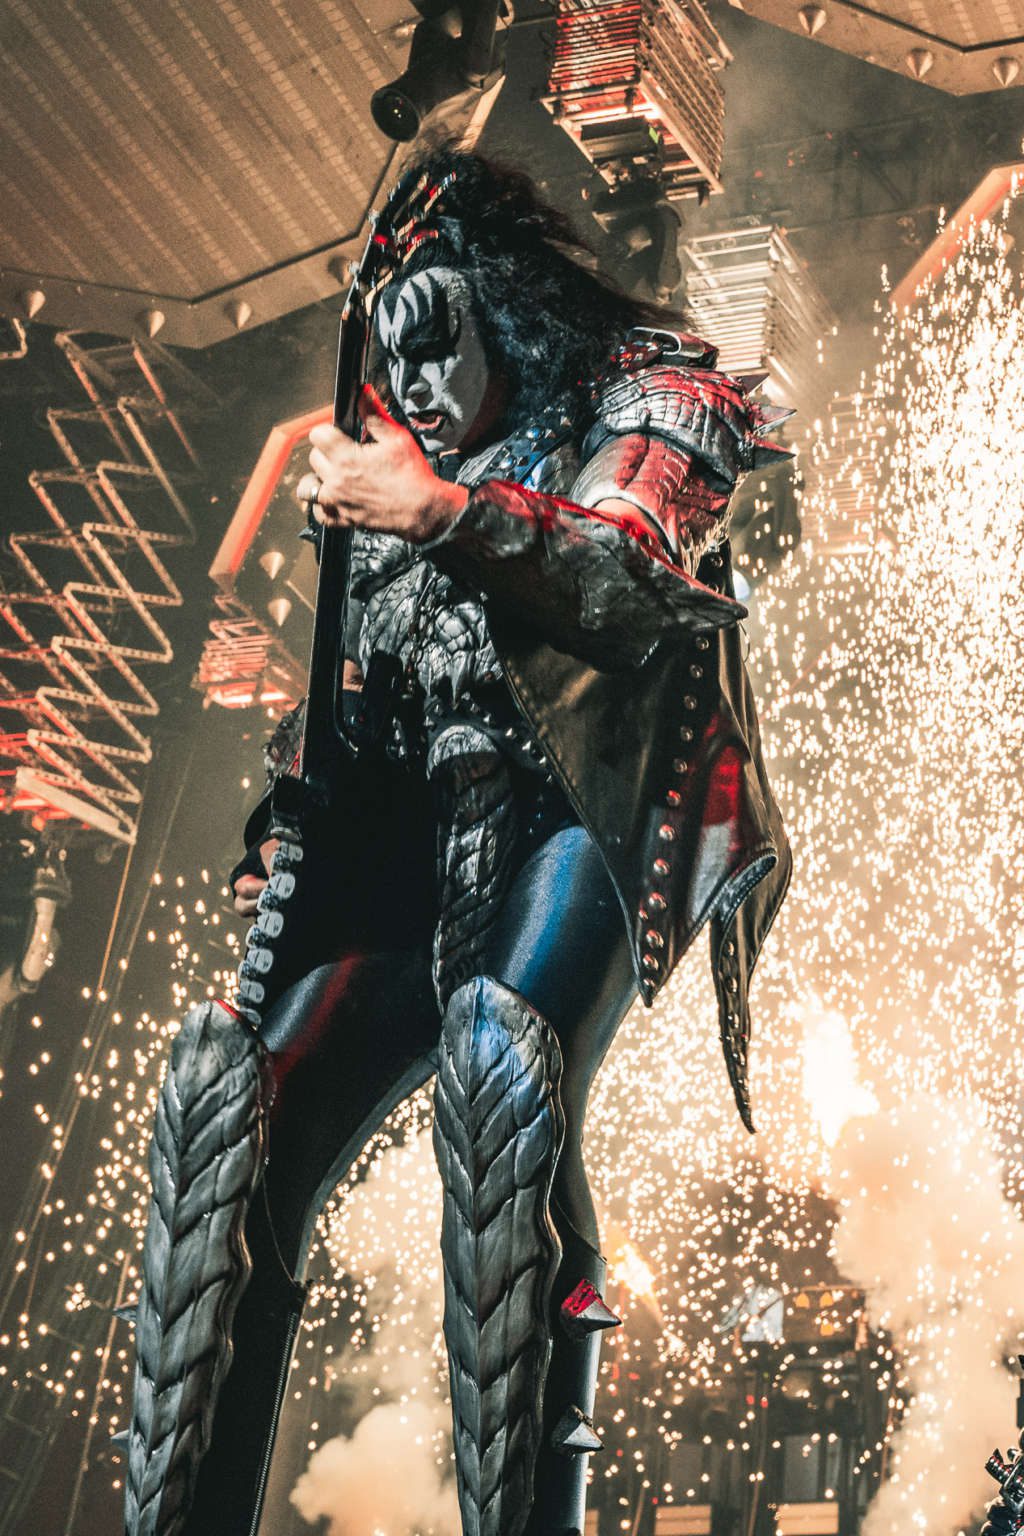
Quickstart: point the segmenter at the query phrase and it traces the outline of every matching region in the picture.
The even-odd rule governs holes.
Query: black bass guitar
[[[246,937],[246,951],[238,972],[237,1007],[257,1028],[282,991],[325,954],[322,906],[333,881],[344,880],[352,908],[351,886],[360,876],[343,833],[345,822],[400,830],[403,820],[419,823],[416,789],[407,770],[392,762],[378,746],[382,728],[401,680],[400,669],[387,656],[373,659],[359,704],[349,725],[343,717],[341,688],[352,541],[352,529],[325,526],[317,530],[318,574],[308,686],[297,771],[279,773],[268,796],[249,819],[249,828],[263,827],[258,841],[277,840],[268,882],[260,895],[255,922]],[[353,273],[341,318],[334,406],[334,425],[358,441],[357,401],[366,376],[373,299],[396,265],[403,241],[438,191],[406,174],[389,198],[383,213],[372,215],[365,250]]]

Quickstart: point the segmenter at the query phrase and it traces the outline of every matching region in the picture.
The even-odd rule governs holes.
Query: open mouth
[[[408,413],[408,419],[413,429],[426,435],[435,435],[445,419],[445,413],[441,411],[417,412]]]

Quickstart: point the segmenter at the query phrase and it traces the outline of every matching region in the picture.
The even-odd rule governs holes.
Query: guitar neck
[[[310,783],[326,788],[339,757],[351,751],[345,739],[339,717],[340,670],[343,664],[344,633],[351,550],[351,529],[324,527],[321,544],[306,708],[301,755],[301,775]]]
[[[347,740],[339,714],[348,591],[351,563],[352,529],[324,526],[322,532],[301,763],[302,778],[326,792],[339,757],[354,755],[354,749]],[[342,313],[339,337],[333,424],[355,440],[359,436],[356,408],[365,370],[368,330],[365,309],[354,288]]]

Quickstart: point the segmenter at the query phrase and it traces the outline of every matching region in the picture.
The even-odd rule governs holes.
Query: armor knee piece
[[[149,1160],[152,1193],[142,1261],[142,1286],[136,1315],[136,1364],[126,1483],[126,1536],[175,1536],[185,1522],[200,1462],[209,1444],[215,1403],[231,1362],[231,1331],[235,1310],[251,1270],[242,1227],[262,1168],[268,1077],[267,1055],[249,1024],[222,1004],[206,1003],[189,1011],[174,1042],[158,1104]]]
[[[435,1096],[434,1144],[443,1185],[442,1250],[445,1290],[444,1329],[449,1361],[458,1490],[464,1536],[521,1536],[532,1504],[534,1469],[542,1437],[543,1390],[551,1351],[550,1298],[561,1249],[549,1212],[550,1189],[563,1131],[558,1089],[562,1057],[552,1028],[522,997],[489,978],[479,976],[456,990],[448,1005],[442,1031]]]

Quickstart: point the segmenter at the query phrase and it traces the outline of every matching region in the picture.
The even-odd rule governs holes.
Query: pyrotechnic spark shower
[[[1024,595],[1024,295],[999,220],[975,230],[932,289],[904,314],[879,306],[879,360],[858,401],[865,422],[884,419],[877,544],[869,557],[834,560],[826,548],[800,547],[759,591],[750,642],[769,755],[796,853],[795,886],[756,982],[753,1085],[759,1136],[752,1142],[736,1124],[699,959],[695,955],[653,1014],[636,1009],[595,1088],[587,1151],[605,1221],[620,1230],[652,1282],[661,1331],[652,1423],[672,1437],[660,1409],[728,1378],[737,1361],[723,1315],[756,1285],[785,1290],[845,1276],[864,1287],[878,1339],[876,1369],[889,1398],[893,1478],[870,1516],[875,1536],[911,1525],[953,1532],[986,1495],[983,1456],[1011,1430],[1013,1388],[1000,1360],[1024,1323],[1024,1234],[1017,1210],[1024,1186],[1021,1001],[1024,972]],[[423,1151],[430,1103],[418,1094],[370,1145],[322,1218],[314,1300],[293,1371],[297,1395],[322,1390],[324,1379],[365,1382],[370,1401],[416,1407],[431,1435],[444,1389],[436,1250],[437,1196]],[[175,955],[167,1017],[115,1018],[109,1053],[79,1074],[77,1093],[107,1106],[109,1124],[99,1145],[75,1149],[97,1167],[86,1208],[72,1211],[54,1194],[20,1262],[28,1267],[88,1257],[96,1276],[71,1288],[66,1307],[131,1291],[144,1202],[143,1152],[165,1045],[195,987],[222,988],[238,946],[207,887],[171,874],[153,893],[150,935]],[[3,1344],[2,1373],[19,1381],[32,1374],[107,1429],[124,1422],[129,1349],[124,1339],[100,1358],[64,1357],[59,1317],[37,1316],[29,1303]],[[33,1071],[40,1121],[53,1133],[45,1174],[68,1147],[64,1117],[46,1102],[46,1018]],[[808,1065],[823,1039],[855,1091],[823,1103]],[[607,1419],[633,1411],[613,1382],[603,1400]],[[733,1437],[739,1454],[749,1453],[751,1420],[740,1418]],[[660,1488],[664,1500],[700,1497],[700,1489]],[[879,1218],[888,1208],[902,1216],[890,1232]],[[635,1347],[628,1315],[623,1359]],[[628,1303],[629,1263],[619,1280]]]

